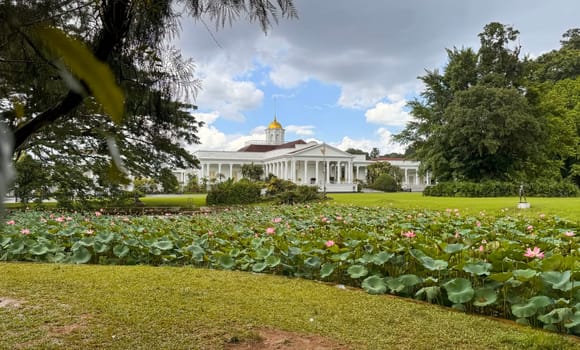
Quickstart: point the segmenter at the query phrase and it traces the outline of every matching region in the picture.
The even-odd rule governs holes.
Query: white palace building
[[[199,161],[199,169],[176,170],[174,173],[182,185],[188,182],[188,175],[196,175],[201,183],[204,178],[211,182],[221,181],[228,179],[238,180],[242,178],[242,167],[245,163],[263,166],[265,175],[272,174],[279,178],[291,181],[299,185],[306,185],[317,186],[322,191],[325,187],[327,192],[356,192],[358,183],[366,181],[367,167],[375,161],[388,161],[392,164],[401,168],[405,174],[402,186],[418,192],[424,188],[429,179],[418,176],[420,162],[396,158],[366,160],[364,155],[355,155],[348,153],[324,143],[310,142],[300,140],[285,142],[285,130],[275,117],[265,131],[266,141],[253,141],[237,151],[205,151],[201,150],[194,153]]]

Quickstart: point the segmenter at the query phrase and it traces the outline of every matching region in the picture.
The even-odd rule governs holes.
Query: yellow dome
[[[282,125],[277,121],[276,116],[273,121],[269,124],[268,129],[282,129]]]

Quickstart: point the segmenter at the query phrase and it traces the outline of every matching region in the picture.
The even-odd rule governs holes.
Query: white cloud
[[[296,87],[310,79],[310,77],[292,66],[284,64],[280,65],[275,64],[270,72],[269,76],[273,83],[280,87],[288,89]]]
[[[393,126],[404,126],[411,118],[410,114],[406,111],[404,109],[407,103],[404,99],[400,99],[389,103],[380,102],[375,105],[375,107],[366,111],[365,116],[367,122],[377,124]]]
[[[311,125],[301,125],[303,126],[295,125],[287,125],[289,126],[285,126],[285,130],[289,132],[292,132],[298,135],[307,136],[314,135],[314,132],[315,126]]]
[[[375,133],[378,137],[374,140],[366,139],[353,139],[347,136],[346,136],[338,143],[334,143],[331,145],[343,150],[350,148],[360,149],[366,152],[370,152],[375,147],[379,148],[381,154],[392,153],[394,152],[399,153],[404,153],[405,149],[403,146],[393,141],[392,134],[390,131],[385,128],[380,128],[375,131]]]

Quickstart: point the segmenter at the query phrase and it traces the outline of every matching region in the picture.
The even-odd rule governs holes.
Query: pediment
[[[314,157],[325,157],[334,158],[338,157],[345,158],[352,158],[353,155],[334,147],[327,144],[320,144],[309,147],[302,150],[298,150],[291,153],[295,156]]]

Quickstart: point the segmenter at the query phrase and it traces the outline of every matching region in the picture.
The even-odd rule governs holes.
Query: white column
[[[290,179],[291,177],[291,181],[296,182],[296,161],[293,159],[291,162],[291,174]]]
[[[309,184],[309,181],[307,179],[308,174],[307,171],[308,165],[308,161],[306,160],[303,161],[304,167],[304,173],[303,180],[303,184]]]
[[[352,183],[353,182],[352,178],[353,174],[353,165],[351,161],[350,161],[346,164],[348,164],[347,177],[348,175],[348,183]]]
[[[419,185],[419,177],[418,168],[416,168],[415,171],[415,184],[418,185]]]
[[[405,177],[405,185],[407,185],[408,187],[409,183],[408,174],[408,170],[406,167],[404,170],[405,175],[404,173]]]
[[[319,172],[319,162],[317,159],[315,162],[315,172],[316,184],[318,184],[320,183]]]
[[[360,166],[357,165],[356,170],[356,180],[359,180],[360,178]]]
[[[330,161],[326,161],[326,183],[330,183]]]
[[[216,177],[219,183],[220,182],[221,182],[220,176],[221,172],[221,165],[223,164],[219,163],[218,164],[218,171],[216,175]]]

